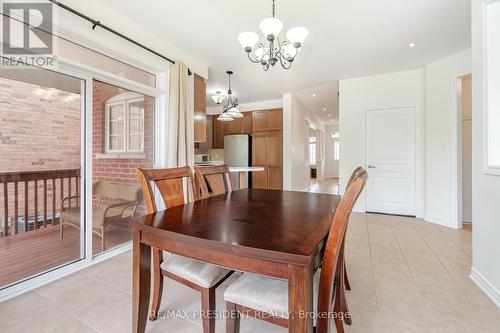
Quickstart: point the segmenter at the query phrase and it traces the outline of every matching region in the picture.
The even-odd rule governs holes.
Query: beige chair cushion
[[[161,264],[162,269],[181,277],[196,284],[206,288],[210,288],[214,285],[230,272],[230,270],[213,265],[208,264],[178,255],[168,255]]]
[[[286,319],[288,319],[288,282],[284,281],[252,274],[242,274],[239,278],[234,281],[226,290],[224,294],[224,300],[233,303],[245,306],[252,309],[257,310]],[[315,274],[313,282],[314,292],[314,311],[316,311],[320,276],[320,269]]]

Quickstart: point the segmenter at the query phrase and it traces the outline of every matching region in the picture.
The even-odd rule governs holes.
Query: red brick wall
[[[154,125],[153,121],[154,117],[154,98],[145,95],[144,106],[144,159],[110,158],[99,158],[99,154],[105,154],[105,102],[114,96],[128,91],[105,83],[94,80],[93,87],[93,182],[104,180],[131,182],[137,182],[137,178],[135,174],[136,168],[151,168],[153,165],[154,143]]]
[[[74,169],[80,168],[80,96],[63,91],[54,89],[48,90],[43,87],[9,79],[0,78],[0,173],[9,172],[23,172],[47,170]],[[34,215],[34,202],[35,182],[28,182],[28,215]],[[14,219],[14,184],[10,183],[8,187],[8,206],[9,218]],[[24,216],[24,183],[19,183],[18,188],[18,216]],[[47,209],[48,217],[52,212],[52,198],[53,194],[52,181],[47,181]],[[43,181],[39,181],[38,186],[38,213],[43,215]],[[0,196],[0,220],[3,225],[4,217],[4,198],[2,189]],[[56,185],[56,212],[60,209],[60,186],[57,180]],[[66,186],[63,196],[69,195],[66,179]],[[76,186],[73,179],[73,191]]]
[[[0,78],[0,172],[31,171],[69,169],[80,169],[80,133],[81,129],[80,98],[69,100],[67,91],[53,90],[49,97],[40,93],[42,87],[22,82]],[[105,153],[104,123],[105,102],[110,98],[127,90],[94,80],[93,99],[93,183],[104,180],[131,182],[138,182],[134,171],[139,167],[148,168],[153,166],[154,142],[154,98],[146,96],[144,102],[145,111],[144,124],[144,159],[98,158],[98,154]],[[13,218],[14,197],[13,183],[8,187],[9,199],[9,216]],[[23,197],[24,187],[19,185],[19,217],[24,215]],[[39,200],[38,207],[39,213],[43,213],[43,181],[38,186]],[[30,199],[30,216],[34,211],[34,204],[33,200],[34,184],[30,183],[29,187]],[[49,212],[51,212],[52,194],[53,190],[49,180],[47,189]],[[3,223],[4,216],[3,207],[3,191],[0,191],[0,222]],[[56,205],[59,212],[60,195],[56,192]],[[142,204],[138,213],[145,212]],[[67,186],[64,196],[68,195]]]

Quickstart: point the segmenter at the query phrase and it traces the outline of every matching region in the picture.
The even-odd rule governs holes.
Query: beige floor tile
[[[58,332],[81,333],[96,332],[74,317],[65,312],[63,308],[57,308],[47,300],[32,292],[0,304],[0,332],[4,333],[35,332],[47,333]]]
[[[471,262],[471,230],[455,230],[427,223],[422,220],[374,214],[353,213],[350,221],[346,245],[347,268],[352,290],[347,292],[347,299],[353,320],[353,326],[344,325],[346,332],[379,333],[393,332],[404,333],[424,332],[439,333],[498,333],[500,325],[500,311],[469,278]],[[95,332],[104,333],[127,332],[131,331],[131,253],[129,252],[1,304],[0,305],[0,332],[81,332]],[[187,314],[187,318],[161,318],[153,322],[148,322],[147,332],[175,332],[181,333],[202,332],[201,321],[197,315],[200,309],[200,293],[169,279],[165,279],[164,291],[160,310]],[[285,333],[286,329],[251,318],[242,319],[241,332]],[[217,289],[217,309],[222,312],[225,308],[223,292],[238,275],[234,275]],[[225,333],[225,319],[218,319],[216,323],[216,333]]]
[[[35,292],[58,307],[66,311],[94,329],[113,321],[122,319],[124,315],[130,313],[131,305],[131,297],[127,294],[88,276],[81,273],[77,273],[35,290]]]
[[[436,333],[436,330],[432,326],[432,324],[423,324],[397,319],[392,318],[392,317],[380,315],[380,325],[381,333]]]
[[[419,296],[412,294],[397,292],[386,289],[376,289],[376,293],[378,308],[380,314],[397,319],[405,320],[417,323],[427,324],[431,324],[431,317],[430,317],[424,300]]]

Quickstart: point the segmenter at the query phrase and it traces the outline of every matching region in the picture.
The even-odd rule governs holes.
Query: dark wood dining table
[[[232,270],[253,273],[288,281],[289,323],[289,332],[300,333],[308,333],[313,331],[313,273],[319,266],[333,214],[340,200],[340,196],[314,193],[257,189],[244,189],[197,201],[133,219],[133,332],[144,332],[148,315],[150,293],[151,247],[227,268]]]

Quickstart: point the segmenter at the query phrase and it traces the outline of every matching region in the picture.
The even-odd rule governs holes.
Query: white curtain
[[[194,162],[194,84],[193,75],[188,75],[188,67],[180,61],[176,61],[175,65],[170,68],[170,79],[169,92],[170,98],[169,102],[168,133],[168,167],[174,167],[193,166]]]

